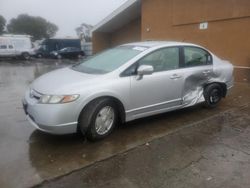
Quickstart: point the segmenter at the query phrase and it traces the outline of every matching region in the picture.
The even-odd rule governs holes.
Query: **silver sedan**
[[[153,42],[148,42],[132,43],[119,46],[96,55],[78,64],[51,72],[44,75],[35,80],[27,91],[23,100],[23,105],[28,121],[39,130],[55,134],[63,134],[74,133],[78,131],[82,132],[89,140],[95,140],[103,138],[112,132],[113,128],[119,123],[127,122],[136,119],[183,108],[200,103],[204,103],[208,107],[212,108],[217,106],[221,99],[226,96],[227,92],[233,85],[233,66],[228,61],[222,60],[205,48],[193,44],[176,42]]]

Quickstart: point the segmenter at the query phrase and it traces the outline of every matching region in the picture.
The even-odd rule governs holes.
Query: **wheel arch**
[[[23,51],[22,53],[21,51],[21,55],[28,54],[29,55],[31,54],[27,51]]]
[[[28,60],[31,56],[31,55],[28,51],[25,51],[21,52],[21,56],[20,54],[21,58],[22,58],[26,60]],[[28,55],[28,57],[25,57],[25,55]]]
[[[125,109],[123,104],[120,99],[119,99],[116,97],[109,95],[103,95],[105,96],[100,96],[92,99],[87,102],[86,103],[82,108],[78,116],[78,122],[79,124],[80,117],[81,115],[87,107],[89,105],[95,101],[98,100],[105,98],[111,99],[111,100],[115,102],[117,106],[118,114],[119,121],[120,123],[124,123],[126,119]],[[79,130],[79,126],[78,124],[78,128]]]

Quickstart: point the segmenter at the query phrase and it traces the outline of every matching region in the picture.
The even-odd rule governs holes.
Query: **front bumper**
[[[22,102],[23,104],[23,108],[25,112],[27,119],[31,125],[32,125],[37,129],[42,131],[45,132],[53,134],[67,134],[76,133],[77,131],[77,123],[78,125],[77,119],[78,119],[77,115],[78,113],[74,111],[75,107],[76,106],[72,103],[64,104],[38,104],[36,100],[37,99],[30,98],[29,95],[25,95],[25,97]]]
[[[26,117],[30,124],[33,126],[37,129],[44,132],[53,134],[60,135],[66,134],[75,133],[77,128],[77,123],[75,122],[67,124],[55,125],[51,126],[39,125],[27,114],[26,113]]]

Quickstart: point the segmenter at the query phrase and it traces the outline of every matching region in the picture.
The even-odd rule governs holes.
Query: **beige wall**
[[[126,25],[120,29],[113,33],[112,32],[111,39],[111,45],[114,46],[130,42],[140,41],[141,39],[141,18],[139,18],[135,20]]]
[[[96,53],[101,51],[110,47],[111,44],[110,35],[111,34],[99,32],[93,32],[92,40],[93,48],[93,53]]]
[[[249,10],[250,5],[250,1],[248,0],[187,0],[172,0],[170,7],[172,5],[173,24],[176,25],[184,24],[197,23],[204,21],[213,21],[218,20],[238,18],[250,16],[250,8]]]
[[[236,80],[241,81],[246,80],[250,81],[250,0],[142,0],[142,14],[140,19],[135,20],[116,31],[110,34],[98,33],[94,33],[93,40],[94,53],[106,48],[128,42],[143,40],[169,40],[190,42],[202,45],[210,50],[222,58],[230,61],[236,66],[241,66],[241,68],[236,68],[235,72]],[[204,30],[199,30],[199,24],[202,22],[208,22],[208,29]]]
[[[169,0],[142,0],[142,40],[175,40],[196,43],[205,46],[220,57],[231,61],[234,65],[239,66],[250,67],[250,0]],[[245,79],[250,79],[250,69],[240,69],[235,71],[236,79],[241,81]],[[208,30],[199,30],[199,22],[208,21]]]
[[[93,52],[95,53],[105,49],[125,43],[137,41],[140,41],[141,39],[141,19],[139,18],[132,21],[126,25],[112,33],[108,33],[96,32],[93,33]]]

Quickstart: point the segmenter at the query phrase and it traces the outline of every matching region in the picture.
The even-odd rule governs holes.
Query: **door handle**
[[[174,75],[170,76],[170,79],[177,79],[181,78],[181,76],[176,74],[172,74]]]

